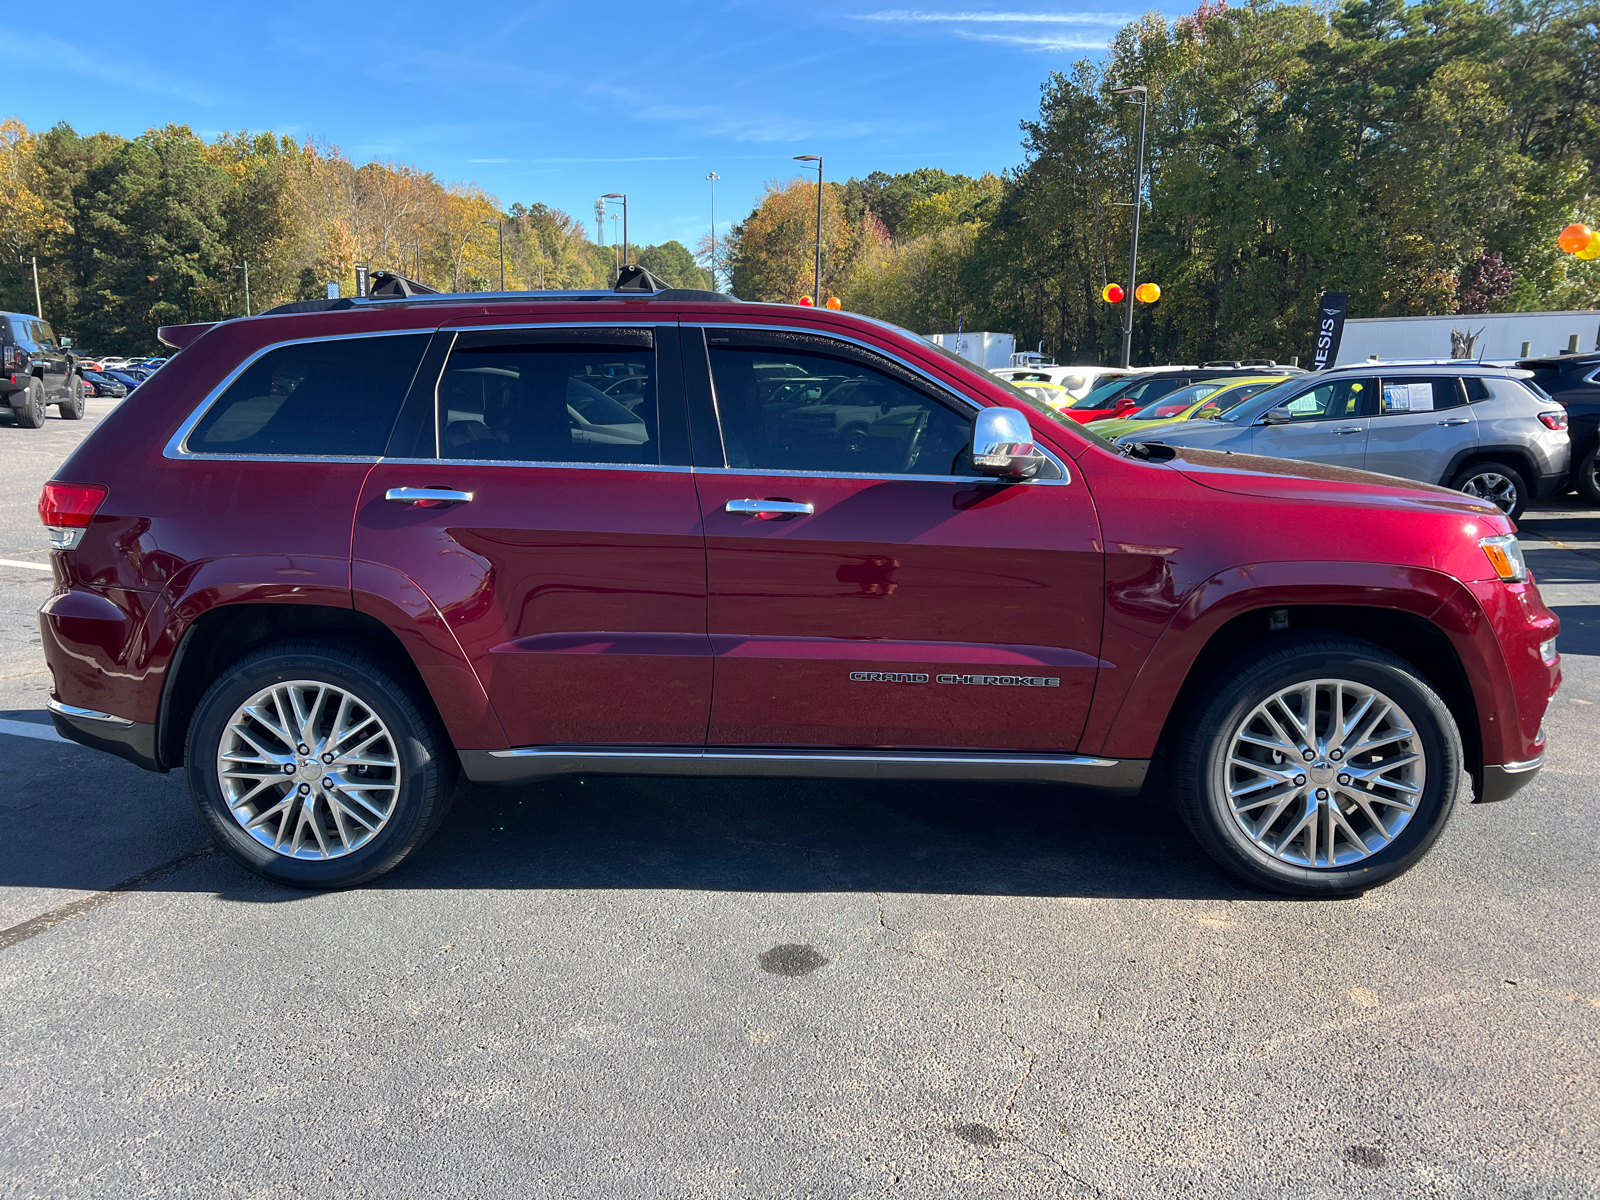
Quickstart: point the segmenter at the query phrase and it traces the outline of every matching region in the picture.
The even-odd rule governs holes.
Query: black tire
[[[1450,486],[1454,489],[1491,502],[1513,521],[1519,519],[1531,497],[1527,482],[1518,469],[1497,460],[1472,463],[1460,471]]]
[[[1580,459],[1572,477],[1573,484],[1580,496],[1587,500],[1592,504],[1600,505],[1600,446],[1592,447]]]
[[[70,375],[68,394],[67,398],[58,404],[58,412],[64,420],[82,420],[86,411],[86,404],[84,394],[84,380],[75,372]]]
[[[17,423],[24,428],[37,429],[43,426],[46,416],[45,396],[42,382],[35,376],[30,382],[23,396],[24,403],[19,407],[14,407],[13,412]]]
[[[190,795],[214,843],[246,869],[275,882],[313,890],[355,887],[392,869],[428,838],[443,821],[454,793],[459,767],[456,755],[429,704],[384,666],[356,648],[336,640],[284,642],[250,654],[223,672],[202,697],[187,732],[185,759]],[[387,728],[390,748],[398,765],[385,775],[399,780],[386,819],[365,842],[331,857],[294,858],[256,840],[229,806],[216,765],[231,718],[243,704],[265,688],[293,681],[326,683],[351,695]],[[262,797],[265,805],[288,804],[287,813],[293,815],[295,789],[312,786],[287,777],[281,794]],[[310,794],[323,828],[331,835],[329,803],[321,788]],[[301,759],[315,774],[338,769],[315,766],[315,748],[310,758]]]
[[[1425,855],[1447,823],[1463,781],[1463,751],[1459,731],[1445,703],[1408,663],[1376,645],[1341,635],[1285,635],[1256,655],[1212,673],[1199,687],[1196,700],[1183,715],[1171,758],[1178,812],[1198,841],[1224,869],[1252,886],[1313,899],[1353,896],[1401,875]],[[1388,843],[1362,859],[1332,866],[1296,865],[1263,849],[1243,827],[1225,793],[1233,741],[1262,703],[1291,685],[1313,680],[1341,680],[1374,690],[1393,701],[1410,720],[1423,755],[1422,794],[1408,820]],[[1300,773],[1282,786],[1310,783],[1295,794],[1313,795],[1316,780]],[[1304,768],[1340,770],[1326,757]],[[1337,798],[1343,792],[1331,782],[1321,795]],[[1365,821],[1354,804],[1346,812],[1354,823]],[[1392,816],[1395,810],[1373,806]]]

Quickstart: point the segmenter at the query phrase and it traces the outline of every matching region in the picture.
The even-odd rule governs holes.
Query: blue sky
[[[632,241],[642,244],[677,238],[692,246],[711,221],[707,172],[716,171],[719,227],[746,215],[766,180],[794,175],[796,153],[821,153],[830,179],[928,166],[975,174],[1020,162],[1019,120],[1037,114],[1040,85],[1051,71],[1092,55],[1137,11],[1060,3],[984,9],[965,4],[911,9],[824,0],[803,4],[718,0],[690,3],[603,0],[591,3],[308,3],[298,0],[249,5],[179,0],[133,3],[67,4],[27,35],[30,57],[49,68],[13,74],[0,108],[39,130],[64,119],[82,132],[104,129],[131,136],[156,123],[187,123],[204,135],[246,128],[328,140],[358,161],[390,158],[414,163],[444,180],[475,180],[505,204],[543,201],[583,218],[594,237],[593,201],[601,192],[628,192]]]

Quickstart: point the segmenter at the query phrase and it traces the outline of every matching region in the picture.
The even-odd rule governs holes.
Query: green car
[[[1284,381],[1284,376],[1227,378],[1194,384],[1169,393],[1153,403],[1125,417],[1104,419],[1088,423],[1087,428],[1108,439],[1114,439],[1127,433],[1148,431],[1160,426],[1187,420],[1217,416],[1268,387]]]

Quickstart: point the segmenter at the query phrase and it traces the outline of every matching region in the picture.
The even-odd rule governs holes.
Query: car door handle
[[[1461,418],[1454,418],[1437,421],[1437,424],[1441,426],[1456,426],[1470,424],[1470,418]]]
[[[1333,434],[1352,434],[1365,432],[1365,427],[1357,426],[1355,427],[1345,427],[1332,430]]]
[[[746,498],[728,500],[725,506],[725,512],[759,516],[767,518],[775,516],[808,515],[815,513],[812,503]]]
[[[385,500],[392,502],[416,505],[423,508],[439,507],[448,503],[461,503],[470,502],[474,497],[473,492],[438,488],[416,487],[398,487],[388,489],[385,494]]]

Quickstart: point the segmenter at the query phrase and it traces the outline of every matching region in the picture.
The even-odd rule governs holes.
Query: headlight
[[[1527,577],[1527,567],[1515,534],[1504,534],[1480,539],[1479,543],[1501,580],[1515,582],[1525,581]]]

